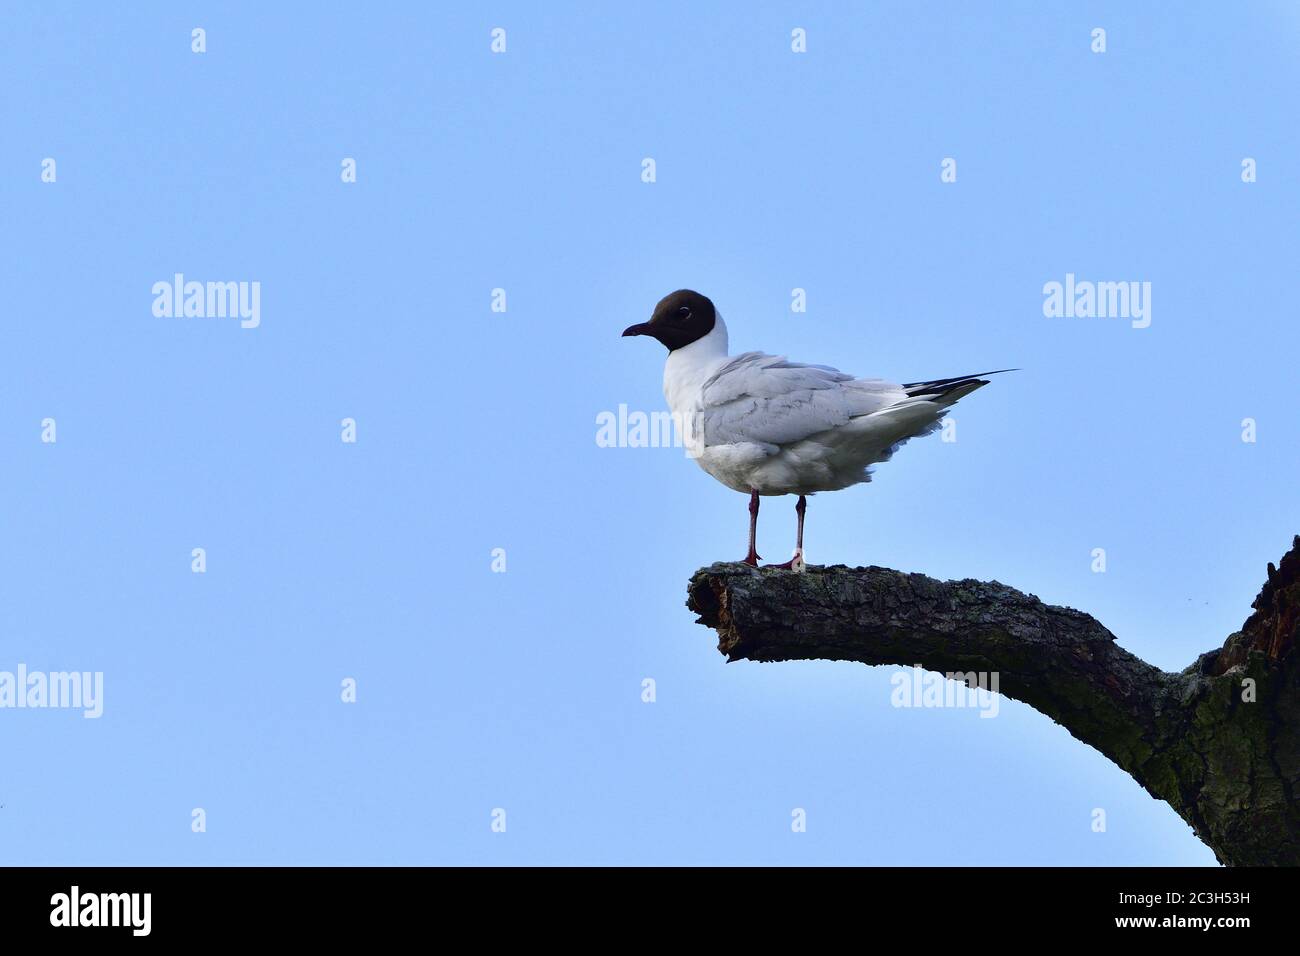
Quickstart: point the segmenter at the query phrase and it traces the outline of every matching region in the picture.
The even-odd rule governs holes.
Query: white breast
[[[684,347],[670,352],[665,364],[663,389],[670,411],[685,417],[695,414],[701,406],[703,384],[727,358],[728,346],[728,334],[721,315],[717,313],[714,327],[706,336]]]
[[[725,485],[746,494],[751,490],[755,468],[777,450],[771,446],[746,442],[731,442],[709,445],[704,442],[705,428],[702,418],[704,386],[728,360],[728,333],[721,315],[717,313],[714,330],[696,342],[670,353],[665,364],[663,389],[668,406],[676,417],[689,453],[706,472]]]

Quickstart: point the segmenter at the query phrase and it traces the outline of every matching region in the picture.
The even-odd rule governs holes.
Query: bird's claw
[[[787,562],[776,564],[765,565],[764,568],[769,569],[778,569],[795,571],[797,573],[803,572],[806,568],[806,564],[801,550],[797,550],[792,558]]]

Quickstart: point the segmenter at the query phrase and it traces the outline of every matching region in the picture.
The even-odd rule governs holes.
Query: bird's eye
[[[683,320],[689,320],[692,314],[690,308],[683,306],[678,309],[677,314],[678,319]]]

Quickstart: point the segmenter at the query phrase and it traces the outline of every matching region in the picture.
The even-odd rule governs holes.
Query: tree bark
[[[1295,798],[1300,766],[1300,538],[1276,567],[1268,564],[1268,578],[1242,629],[1179,673],[1163,672],[1120,647],[1106,627],[1084,612],[1050,605],[997,582],[944,581],[882,568],[810,567],[805,573],[755,570],[743,564],[717,564],[697,571],[689,584],[688,607],[719,634],[719,649],[730,661],[850,660],[872,665],[915,665],[946,674],[997,673],[1000,693],[1030,705],[1112,760],[1154,796],[1170,804],[1225,865],[1300,865],[1300,809]]]

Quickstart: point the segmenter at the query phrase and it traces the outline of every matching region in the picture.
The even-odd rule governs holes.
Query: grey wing
[[[903,389],[896,384],[874,379],[859,379],[827,366],[790,362],[785,358],[752,351],[730,358],[708,378],[702,388],[703,439],[706,446],[749,442],[780,447],[843,425],[855,417],[868,415],[908,397]]]

